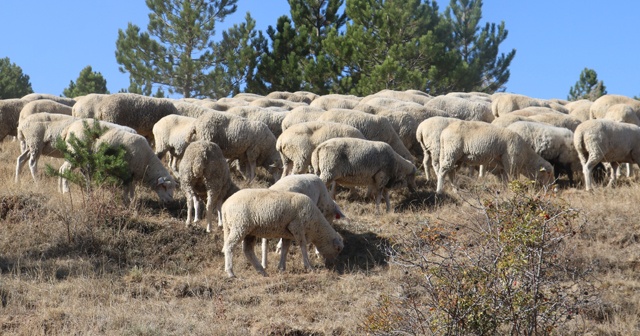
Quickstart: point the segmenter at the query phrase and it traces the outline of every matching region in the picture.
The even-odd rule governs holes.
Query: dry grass
[[[22,185],[13,184],[15,159],[18,155],[17,143],[5,141],[0,146],[0,224],[0,335],[77,334],[148,335],[362,335],[362,325],[383,295],[397,296],[404,270],[390,263],[380,247],[389,244],[392,238],[409,232],[429,222],[461,229],[464,238],[464,224],[480,215],[472,202],[492,193],[471,179],[464,183],[478,191],[435,198],[433,184],[419,179],[420,191],[412,194],[405,191],[391,193],[396,213],[375,215],[373,202],[343,192],[337,200],[350,220],[337,222],[337,229],[345,237],[345,247],[336,270],[325,269],[317,259],[314,272],[305,273],[297,249],[292,249],[285,274],[274,270],[277,256],[272,252],[268,278],[260,277],[237,252],[236,279],[228,280],[224,272],[221,230],[207,235],[203,227],[184,228],[186,203],[180,193],[171,204],[161,206],[154,195],[141,188],[134,206],[124,207],[116,203],[108,192],[100,193],[91,202],[83,202],[82,194],[60,195],[52,178],[43,177],[37,186],[25,170]],[[559,334],[587,333],[594,335],[628,335],[640,333],[640,207],[640,188],[636,181],[623,181],[618,188],[586,192],[574,189],[561,189],[556,196],[580,211],[577,224],[581,229],[571,242],[575,248],[571,263],[591,268],[602,304],[590,311],[580,312]],[[500,190],[501,186],[490,177],[482,182]],[[59,161],[44,158],[40,164],[41,171],[47,161],[57,165]]]

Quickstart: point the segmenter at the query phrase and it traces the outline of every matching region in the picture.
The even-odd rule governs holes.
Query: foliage
[[[96,119],[91,126],[84,120],[83,136],[77,137],[74,133],[70,134],[68,142],[59,137],[56,142],[55,149],[61,152],[69,166],[67,170],[60,172],[50,165],[46,165],[46,173],[51,176],[64,178],[72,183],[81,186],[89,195],[95,187],[114,186],[130,183],[132,178],[126,159],[125,161],[126,150],[123,146],[113,147],[106,143],[96,144],[99,137],[107,131],[107,127],[102,127]]]
[[[90,65],[82,69],[76,82],[70,81],[69,87],[65,88],[63,91],[63,96],[72,98],[93,93],[104,94],[109,94],[107,87],[107,82],[100,72],[94,72]]]
[[[0,59],[0,99],[19,98],[34,92],[31,85],[29,76],[23,73],[22,69],[17,64],[11,63],[10,58],[6,57]]]
[[[532,194],[524,184],[516,181],[510,184],[512,196],[506,197],[497,195],[495,199],[485,200],[481,208],[481,216],[467,226],[460,224],[450,229],[441,223],[427,223],[409,238],[399,238],[388,251],[392,261],[405,269],[406,277],[402,280],[403,295],[399,298],[381,297],[378,307],[373,308],[363,324],[363,329],[375,334],[391,333],[449,335],[469,334],[480,335],[507,334],[539,335],[553,332],[572,319],[581,309],[595,304],[596,294],[590,283],[585,280],[588,270],[573,266],[569,261],[570,238],[576,234],[576,212],[561,201],[551,196]],[[468,231],[471,237],[457,237]]]
[[[586,99],[593,101],[607,93],[606,88],[602,80],[598,80],[596,71],[588,68],[584,68],[580,75],[579,79],[574,86],[570,90],[567,100],[574,101],[582,99]]]
[[[130,92],[138,92],[150,96],[155,88],[164,87],[169,94],[177,93],[187,97],[215,97],[226,96],[236,90],[241,81],[238,77],[252,71],[251,67],[255,60],[251,53],[254,48],[247,43],[254,32],[255,22],[248,15],[246,24],[232,27],[221,44],[214,42],[216,20],[220,21],[237,10],[237,0],[197,0],[193,1],[173,0],[145,0],[151,12],[149,16],[148,32],[142,32],[138,26],[129,23],[126,30],[119,30],[116,45],[116,59],[120,66],[120,71],[130,75]],[[233,59],[228,57],[232,50],[235,54]]]

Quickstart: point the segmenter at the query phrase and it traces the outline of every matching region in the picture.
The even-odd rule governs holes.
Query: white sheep
[[[544,159],[551,163],[554,168],[554,171],[556,180],[561,172],[565,172],[568,176],[570,184],[574,183],[573,176],[573,172],[581,171],[581,164],[576,150],[573,143],[574,134],[571,130],[564,128],[536,122],[528,121],[519,121],[508,126],[507,129],[514,131],[538,153]]]
[[[262,108],[274,107],[278,107],[282,108],[286,110],[291,110],[297,107],[302,106],[308,106],[308,104],[300,102],[295,102],[283,99],[277,99],[269,98],[265,97],[265,98],[256,99],[249,103],[249,106],[261,107]]]
[[[226,199],[239,190],[231,179],[228,165],[219,146],[214,143],[206,141],[196,141],[189,144],[185,149],[183,158],[180,163],[179,168],[180,172],[179,177],[180,187],[185,194],[187,202],[187,213],[186,226],[199,221],[199,205],[202,198],[206,195],[206,216],[207,226],[206,231],[211,233],[211,224],[213,220],[213,216],[214,206],[218,214],[218,226],[222,225],[220,212],[222,204]]]
[[[435,175],[439,171],[440,136],[441,132],[451,123],[460,120],[456,118],[444,117],[432,117],[421,122],[416,131],[416,139],[423,151],[423,166],[426,179],[430,181],[430,172],[429,167],[432,167]]]
[[[440,136],[440,152],[438,178],[436,193],[443,193],[445,176],[448,174],[452,184],[455,177],[455,166],[464,164],[473,165],[482,165],[496,168],[501,174],[505,181],[512,177],[517,177],[520,173],[545,185],[550,184],[554,179],[553,166],[539,155],[515,132],[483,122],[471,121],[457,121],[452,123],[443,130]]]
[[[24,105],[20,112],[19,121],[25,118],[30,115],[37,113],[44,112],[60,114],[63,114],[71,116],[72,114],[72,107],[52,100],[46,99],[39,99],[30,102]]]
[[[542,99],[534,98],[519,94],[503,93],[499,93],[492,95],[492,99],[491,108],[493,115],[497,118],[514,111],[522,109],[531,106],[536,106],[549,107],[564,113],[568,113],[567,109],[562,105]]]
[[[477,100],[485,102],[491,104],[492,101],[491,94],[486,93],[482,92],[450,92],[445,95],[448,96],[452,96],[460,98],[462,98],[470,100]]]
[[[479,100],[473,100],[451,96],[442,95],[434,98],[425,104],[425,106],[444,111],[448,116],[464,120],[471,120],[488,122],[488,123],[492,122],[495,118],[491,110],[491,105],[487,102]]]
[[[162,202],[167,202],[172,200],[174,191],[176,187],[176,182],[156,155],[145,138],[143,136],[130,132],[122,128],[118,127],[109,129],[98,138],[95,143],[95,149],[104,143],[112,147],[123,146],[126,153],[124,159],[127,162],[131,176],[130,181],[125,181],[124,188],[124,201],[128,202],[133,199],[135,186],[133,182],[140,182],[147,187],[155,191]],[[68,144],[72,134],[82,140],[84,134],[76,132],[67,132],[65,140]],[[68,182],[63,178],[60,184],[62,193],[68,192]],[[70,168],[70,163],[66,162],[59,168],[61,173]]]
[[[594,101],[590,108],[590,115],[591,119],[598,119],[603,118],[609,108],[610,107],[617,104],[626,104],[632,107],[634,111],[640,115],[640,101],[627,96],[619,95],[608,94],[600,97]]]
[[[323,95],[313,100],[309,105],[311,107],[315,107],[320,108],[324,110],[335,109],[335,108],[342,109],[353,109],[359,102],[362,98],[352,95],[329,94],[327,95]]]
[[[558,127],[563,127],[575,132],[576,127],[582,122],[580,120],[574,117],[567,114],[555,113],[547,113],[545,114],[538,114],[529,116],[528,119],[535,121],[544,123]]]
[[[76,100],[72,98],[57,96],[52,94],[33,93],[23,96],[21,99],[27,103],[38,100],[44,100],[42,99],[51,100],[63,104],[70,107],[74,106]]]
[[[390,211],[389,189],[408,186],[410,191],[415,191],[415,181],[416,167],[408,160],[399,155],[391,146],[384,142],[359,139],[355,138],[334,138],[321,143],[312,154],[312,166],[315,172],[327,185],[332,183],[332,195],[335,195],[335,184],[347,186],[367,186],[375,196],[376,210],[379,211],[380,200],[384,196],[386,204],[386,212]]]
[[[266,95],[267,98],[278,99],[288,100],[288,101],[301,103],[310,104],[315,98],[319,97],[318,95],[313,93],[300,91],[296,92],[278,91],[273,91]]]
[[[296,124],[286,129],[278,138],[276,144],[276,148],[280,154],[284,170],[282,174],[284,176],[291,174],[301,174],[306,172],[311,162],[311,155],[314,149],[321,143],[329,139],[339,137],[351,137],[365,139],[364,135],[355,127],[339,123],[319,121],[312,121],[303,123]]]
[[[317,176],[312,174],[287,175],[268,188],[274,190],[295,192],[307,195],[321,211],[328,222],[332,224],[335,219],[347,218],[342,212],[340,208],[332,198],[324,182]],[[262,238],[262,266],[267,269],[267,238]],[[282,240],[281,240],[276,251],[281,250],[282,246]]]
[[[5,137],[9,135],[13,136],[17,136],[17,128],[18,126],[20,113],[22,109],[27,102],[21,99],[8,99],[0,100],[0,141],[2,141]]]
[[[426,93],[421,91],[415,90],[398,91],[394,90],[385,89],[378,92],[370,96],[391,98],[407,102],[411,102],[416,103],[421,105],[425,105],[432,97]],[[366,96],[363,100],[367,98]]]
[[[201,106],[212,109],[218,111],[225,111],[233,107],[238,106],[245,106],[249,104],[249,102],[243,99],[237,98],[223,98],[215,102],[204,102],[200,104]]]
[[[265,97],[265,96],[257,94],[251,93],[238,93],[232,98],[239,100],[243,100],[247,102],[251,102],[251,101]]]
[[[82,118],[93,118],[96,114],[96,109],[100,101],[109,96],[109,94],[100,94],[92,93],[81,97],[77,98],[75,103],[72,108],[72,115]]]
[[[343,239],[332,227],[324,217],[322,213],[309,197],[300,193],[265,189],[244,189],[237,192],[226,200],[222,206],[221,213],[224,232],[224,245],[222,251],[225,256],[225,270],[229,277],[235,277],[232,260],[234,248],[241,243],[246,257],[256,270],[263,275],[267,275],[255,254],[254,248],[257,238],[282,238],[283,242],[279,270],[286,270],[286,258],[291,240],[296,240],[300,248],[305,269],[312,269],[307,250],[307,243],[313,243],[325,259],[327,264],[332,263],[344,247]]]
[[[177,174],[179,170],[178,164],[189,144],[189,135],[193,133],[195,125],[196,118],[185,116],[172,114],[164,117],[154,124],[152,131],[154,137],[155,147],[155,152],[158,157],[163,158],[168,152],[168,163],[173,172]]]
[[[86,106],[92,101],[83,102],[85,108],[89,111],[93,111],[93,115],[81,115],[82,110],[74,109],[73,116],[84,118],[93,118],[133,128],[141,135],[152,140],[152,129],[154,124],[163,117],[170,114],[179,114],[172,101],[168,99],[149,97],[131,93],[116,93],[99,98],[94,102],[95,106],[91,107]]]
[[[593,103],[592,101],[585,99],[570,102],[565,105],[569,113],[568,114],[581,121],[585,121],[590,119],[590,108]]]
[[[381,141],[388,144],[399,154],[404,158],[414,163],[415,159],[409,150],[407,149],[389,121],[389,119],[383,116],[373,115],[363,112],[355,110],[333,109],[323,113],[318,117],[317,121],[326,121],[342,123],[355,127],[362,132],[366,139],[376,141]]]
[[[211,112],[197,118],[193,132],[188,137],[189,141],[200,140],[210,141],[218,144],[229,161],[238,160],[241,168],[249,182],[255,177],[255,170],[257,166],[263,167],[271,173],[276,181],[282,172],[282,164],[280,156],[275,146],[276,138],[264,123],[251,120],[225,112]]]
[[[208,113],[212,111],[212,109],[204,106],[200,104],[192,102],[176,101],[172,101],[177,110],[177,114],[183,116],[187,117],[196,118],[204,114]]]
[[[625,123],[633,124],[640,127],[640,119],[638,115],[630,105],[626,104],[616,104],[610,106],[607,110],[605,114],[601,119],[607,119]]]
[[[622,123],[611,120],[603,119],[593,119],[584,122],[577,127],[574,133],[574,145],[578,153],[582,166],[586,190],[592,190],[592,171],[597,164],[603,162],[607,164],[610,174],[610,180],[607,186],[613,186],[616,181],[616,170],[620,163],[640,163],[640,127],[632,124]]]
[[[511,112],[506,115],[516,115],[528,117],[530,116],[542,114],[553,114],[568,115],[561,112],[555,110],[548,107],[538,106],[529,106],[529,107]]]
[[[281,123],[281,128],[283,132],[288,128],[295,124],[312,121],[315,121],[323,113],[327,111],[317,107],[303,106],[289,111]]]
[[[246,118],[250,120],[259,121],[267,125],[276,138],[282,133],[282,122],[289,112],[288,110],[277,110],[249,105],[251,106],[243,106],[233,107],[227,110],[226,112]]]

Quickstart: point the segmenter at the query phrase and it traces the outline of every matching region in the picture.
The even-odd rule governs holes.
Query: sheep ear
[[[541,172],[547,172],[547,169],[543,166],[541,166],[539,170]]]
[[[343,213],[338,205],[334,202],[335,208],[335,219],[340,219],[347,218],[347,216]]]
[[[159,177],[157,181],[157,186],[158,186],[162,185],[167,186],[171,185],[171,181],[165,177]]]
[[[334,238],[333,241],[333,245],[335,250],[338,251],[342,251],[342,250],[344,247],[344,245],[341,239],[337,238]]]

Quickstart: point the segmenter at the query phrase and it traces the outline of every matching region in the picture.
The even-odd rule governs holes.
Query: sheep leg
[[[387,188],[383,188],[382,193],[385,199],[386,205],[386,211],[388,214],[391,210],[389,195],[389,193]]]
[[[246,236],[243,241],[242,246],[245,256],[252,265],[258,272],[264,276],[267,276],[267,274],[262,266],[255,253],[254,249],[257,238],[254,236]]]
[[[187,216],[185,224],[187,227],[191,224],[192,220],[192,214],[194,206],[194,202],[198,203],[196,198],[195,200],[195,195],[187,188],[185,188],[184,192],[185,192],[187,207]]]
[[[610,179],[608,183],[607,187],[614,187],[616,183],[617,177],[618,168],[620,167],[619,163],[615,162],[611,162],[610,164],[610,168],[608,169],[610,173]]]
[[[589,156],[587,161],[582,163],[583,169],[583,173],[585,180],[585,188],[587,191],[592,190],[592,172],[595,166],[599,163],[599,159],[594,155],[589,155]]]
[[[423,155],[423,168],[425,173],[425,177],[427,181],[430,181],[430,174],[429,169],[431,161],[429,154],[430,153],[426,150],[424,150]]]
[[[207,201],[205,211],[206,211],[206,215],[207,227],[206,232],[211,232],[211,226],[213,218],[214,204],[214,196],[215,196],[212,191],[207,191]]]
[[[16,166],[15,183],[19,183],[19,178],[20,172],[26,162],[27,158],[28,155],[29,157],[29,151],[25,149],[18,158],[16,164]]]
[[[235,276],[233,269],[233,265],[232,261],[233,257],[233,249],[239,242],[240,238],[237,234],[229,233],[227,233],[225,229],[225,236],[224,243],[222,251],[225,256],[225,270],[229,278],[234,278]]]
[[[267,238],[262,238],[262,244],[261,248],[262,258],[262,266],[265,270],[267,268],[268,262],[268,242]]]
[[[69,192],[68,180],[64,178],[61,176],[58,177],[58,182],[59,192],[64,194],[65,193]],[[58,171],[60,175],[64,174],[69,169],[71,165],[69,162],[65,161],[61,166]]]
[[[304,267],[309,270],[312,270],[311,264],[308,255],[307,246],[307,242],[305,234],[303,230],[303,225],[296,219],[289,223],[287,226],[288,231],[292,233],[293,236],[297,242],[300,246]],[[285,244],[283,238],[283,249]],[[281,254],[282,257],[282,251]]]
[[[39,155],[39,153],[35,151],[30,153],[29,166],[32,177],[35,183],[36,182],[37,182],[36,174]]]
[[[280,241],[282,246],[281,248],[280,255],[280,259],[279,263],[278,268],[281,272],[286,270],[286,260],[289,249],[291,242],[291,240],[282,238]]]

